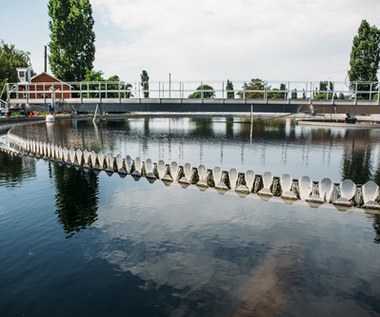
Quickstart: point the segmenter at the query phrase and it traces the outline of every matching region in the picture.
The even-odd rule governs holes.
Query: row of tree
[[[249,83],[245,82],[242,87],[242,90],[237,92],[236,95],[241,98],[251,99],[262,99],[266,98],[271,99],[286,99],[288,98],[295,99],[299,98],[297,89],[293,89],[289,92],[285,83],[281,83],[279,88],[273,88],[265,81],[258,78],[253,78]],[[334,89],[333,81],[321,81],[316,89],[312,92],[313,96],[313,99],[331,99],[333,95]],[[216,95],[214,88],[207,84],[202,84],[197,87],[195,92],[189,95],[188,98],[214,98]],[[227,97],[229,99],[235,98],[235,90],[232,81],[227,80],[225,88]],[[335,93],[335,98],[343,99],[345,98],[341,92],[338,97]],[[302,92],[302,98],[305,99],[307,98],[305,89]]]

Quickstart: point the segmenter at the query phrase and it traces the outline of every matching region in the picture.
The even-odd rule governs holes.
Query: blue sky
[[[380,28],[380,0],[372,0],[224,0],[91,0],[95,22],[96,44],[96,59],[94,65],[96,70],[102,70],[107,77],[116,74],[126,81],[137,81],[142,69],[146,69],[152,80],[166,80],[171,72],[173,80],[246,80],[252,78],[271,80],[344,80],[349,66],[349,56],[353,38],[362,19],[367,19],[371,25],[375,24]],[[20,0],[3,3],[0,21],[0,39],[30,53],[34,70],[38,73],[43,71],[43,51],[49,40],[47,0]]]

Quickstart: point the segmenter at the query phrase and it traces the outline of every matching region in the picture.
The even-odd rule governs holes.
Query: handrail
[[[142,89],[142,82],[110,82],[106,81],[92,82],[58,82],[30,83],[26,84],[18,83],[7,84],[6,86],[12,85],[12,90],[8,92],[10,99],[22,99],[27,101],[31,99],[55,99],[59,100],[78,99],[83,100],[97,98],[101,101],[103,99],[141,99],[148,98],[171,99],[192,99],[191,96],[194,92],[198,92],[194,99],[229,99],[233,95],[234,99],[291,100],[295,99],[304,100],[334,101],[338,99],[343,100],[353,100],[356,104],[357,100],[367,100],[380,103],[380,82],[356,82],[348,87],[344,81],[337,81],[329,83],[324,90],[319,90],[320,82],[302,82],[298,81],[278,82],[262,82],[262,85],[251,89],[246,88],[245,82],[238,82],[234,84],[243,88],[226,89],[224,81],[220,82],[208,81],[214,89],[199,89],[199,82],[189,81],[171,82],[170,86],[165,82],[158,81],[149,82],[149,89]]]
[[[7,102],[5,100],[1,99],[2,95],[3,95],[5,90],[6,90],[7,86],[7,85],[6,83],[3,87],[3,88],[0,94],[0,106],[3,102],[3,104],[7,105]]]

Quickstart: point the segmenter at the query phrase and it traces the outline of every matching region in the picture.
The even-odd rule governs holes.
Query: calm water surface
[[[130,118],[120,121],[108,121],[95,125],[90,121],[62,121],[49,125],[45,123],[18,127],[12,131],[19,135],[65,146],[116,154],[129,155],[133,158],[139,156],[144,160],[149,157],[155,162],[161,159],[168,163],[174,160],[181,164],[189,163],[195,166],[205,164],[209,169],[219,165],[225,170],[235,168],[242,172],[251,169],[260,174],[270,170],[276,177],[288,172],[295,179],[306,175],[317,181],[329,176],[335,182],[339,182],[343,179],[349,178],[358,183],[364,183],[370,179],[375,179],[380,185],[380,129],[355,130],[335,128],[329,129],[302,127],[297,125],[291,120],[274,120],[256,121],[252,130],[248,119],[224,117],[210,119],[205,118]]]
[[[26,157],[10,157],[0,152],[0,316],[380,316],[380,216],[366,215],[360,211],[340,212],[330,205],[315,209],[302,202],[286,205],[279,198],[266,202],[253,195],[241,199],[234,193],[219,194],[211,188],[201,193],[194,185],[185,189],[176,183],[166,187],[160,180],[151,184],[144,178],[137,181],[130,176],[122,178],[115,174],[111,177],[102,172],[98,174]],[[353,155],[351,133],[355,133],[355,147],[367,153],[368,173],[357,173],[360,177],[376,178],[377,162],[375,150],[378,145],[375,132],[300,130],[291,123],[273,123],[256,130],[251,142],[242,125],[232,124],[233,138],[226,133],[226,122],[212,122],[212,128],[195,129],[190,119],[171,120],[171,133],[164,132],[167,121],[136,119],[129,122],[106,122],[96,128],[89,122],[63,122],[45,129],[45,136],[63,144],[84,144],[86,148],[126,153],[145,158],[185,161],[194,164],[233,166],[241,169],[254,168],[251,164],[261,162],[264,150],[266,163],[256,169],[269,169],[278,175],[289,169],[294,176],[298,168],[311,173],[310,162],[317,162],[311,155],[298,158],[303,146],[308,153],[319,153],[320,164],[314,178],[319,180],[322,169],[337,167],[336,178],[344,177],[342,163],[347,161],[363,163],[362,154]],[[19,128],[18,133],[38,134],[46,125]],[[282,147],[286,148],[287,160],[280,155]],[[282,168],[268,164],[273,158]],[[298,167],[292,169],[291,160],[297,160]]]

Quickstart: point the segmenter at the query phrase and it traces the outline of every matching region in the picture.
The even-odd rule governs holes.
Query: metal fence
[[[17,99],[27,101],[41,99],[45,102],[52,99],[60,100],[67,99],[79,99],[84,102],[88,99],[127,99],[131,98],[146,99],[150,98],[169,99],[186,99],[190,98],[209,99],[277,99],[288,100],[293,99],[334,101],[335,99],[356,101],[361,99],[380,103],[380,82],[359,82],[349,83],[341,81],[249,81],[238,80],[232,81],[234,89],[226,88],[227,81],[151,81],[147,83],[139,82],[113,82],[109,81],[99,82],[66,82],[22,83],[6,84],[6,90],[7,102]]]

